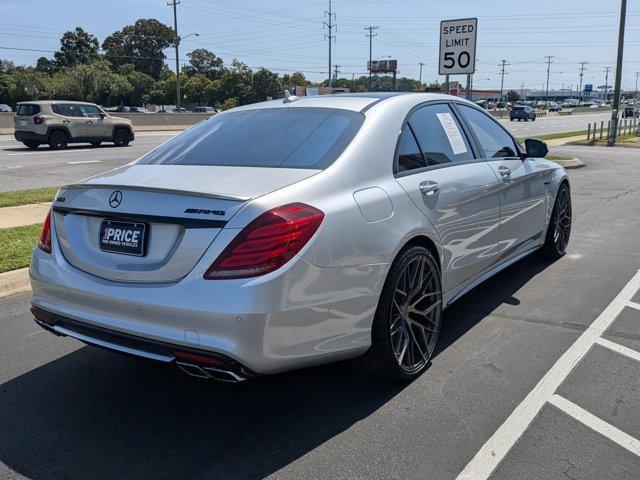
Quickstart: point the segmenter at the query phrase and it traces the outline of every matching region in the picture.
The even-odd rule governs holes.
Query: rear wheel
[[[440,274],[435,259],[425,247],[414,246],[403,251],[393,263],[384,286],[372,326],[372,345],[365,354],[354,362],[359,369],[371,374],[385,378],[400,381],[412,380],[424,371],[434,351],[440,330],[442,313],[442,298]]]
[[[38,148],[40,144],[39,142],[35,141],[24,141],[23,144],[28,148],[34,150]]]
[[[49,140],[48,144],[50,148],[54,150],[65,149],[68,143],[68,139],[67,135],[64,131],[60,130],[55,130],[49,134]]]
[[[130,141],[130,134],[126,129],[120,128],[114,132],[113,141],[116,147],[124,147],[128,145]]]
[[[558,191],[549,223],[545,240],[543,247],[543,252],[546,257],[552,259],[556,259],[562,257],[565,253],[570,238],[572,218],[572,210],[570,192],[568,185],[563,182]]]

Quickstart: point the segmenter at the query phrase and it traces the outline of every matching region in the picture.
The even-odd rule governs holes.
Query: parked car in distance
[[[97,105],[90,103],[60,100],[50,101],[35,101],[19,103],[14,120],[14,135],[17,141],[21,142],[30,149],[35,149],[42,144],[47,144],[53,149],[65,149],[69,143],[89,143],[96,147],[103,142],[113,142],[117,147],[127,146],[134,138],[134,132],[130,120],[109,115]]]
[[[209,106],[199,106],[194,108],[194,112],[197,113],[218,113],[221,111],[219,110]]]
[[[518,120],[519,121],[523,120],[527,121],[530,120],[535,121],[536,117],[535,110],[531,106],[523,105],[514,105],[510,111],[510,121]]]
[[[622,118],[632,118],[636,117],[636,118],[640,117],[640,108],[635,108],[632,106],[628,106],[623,109],[622,114]]]
[[[547,110],[550,112],[557,112],[561,110],[563,108],[556,102],[547,102]]]
[[[9,105],[5,104],[0,104],[0,112],[12,112],[12,108]]]
[[[183,107],[179,109],[175,108],[162,109],[157,111],[156,113],[194,113],[191,111],[187,109]]]
[[[114,112],[123,113],[151,113],[149,110],[144,107],[128,106],[118,106],[113,110]]]
[[[561,166],[545,159],[548,149],[542,140],[526,139],[524,147],[493,117],[469,101],[446,95],[423,93],[363,93],[281,99],[230,109],[199,123],[130,164],[60,189],[31,260],[32,313],[45,330],[125,353],[178,366],[191,376],[232,381],[352,358],[360,370],[389,379],[408,382],[427,369],[441,331],[443,310],[483,281],[539,249],[551,260],[564,255],[571,229],[571,201],[568,177]]]
[[[635,135],[639,137],[640,137],[640,125],[635,131]]]

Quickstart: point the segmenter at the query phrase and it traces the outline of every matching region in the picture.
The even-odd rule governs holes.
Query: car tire
[[[536,118],[537,117],[533,117],[532,120],[533,121],[535,122]]]
[[[442,321],[442,290],[438,264],[429,250],[421,246],[411,246],[401,252],[391,266],[384,285],[373,321],[371,333],[371,346],[365,354],[353,361],[354,366],[360,371],[389,380],[400,381],[410,381],[420,375],[427,367],[435,349]]]
[[[116,147],[125,147],[129,145],[130,139],[130,135],[127,129],[119,128],[114,131],[113,137],[113,142]]]
[[[94,147],[97,147],[101,145],[102,141],[93,141],[89,143]]]
[[[48,143],[49,147],[53,150],[58,150],[67,148],[68,142],[68,137],[64,130],[53,130],[50,134]]]
[[[567,184],[563,182],[560,186],[557,193],[552,212],[547,229],[545,240],[542,250],[544,256],[549,259],[554,260],[562,257],[565,253],[569,241],[571,229],[572,213],[570,190]]]
[[[32,150],[34,150],[38,148],[40,144],[40,142],[34,141],[24,141],[23,144],[28,148]]]

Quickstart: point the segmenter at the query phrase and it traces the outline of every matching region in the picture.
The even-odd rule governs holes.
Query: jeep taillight
[[[38,247],[42,250],[47,253],[52,253],[51,225],[51,214],[52,216],[51,209],[46,217],[42,227],[38,243]]]
[[[204,274],[204,279],[231,279],[244,278],[262,275],[276,270],[285,264],[302,249],[318,229],[324,218],[324,212],[303,203],[293,203],[271,209],[259,216],[245,227],[231,242]]]
[[[35,116],[34,119],[34,124],[43,124],[44,122],[44,117],[40,116]]]

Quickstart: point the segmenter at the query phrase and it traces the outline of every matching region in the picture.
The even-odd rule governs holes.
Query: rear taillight
[[[300,203],[293,203],[269,210],[258,217],[246,226],[225,249],[204,275],[204,279],[232,279],[252,277],[269,273],[281,267],[300,251],[318,229],[324,218],[324,213],[316,208]]]
[[[51,226],[51,210],[46,217],[41,230],[40,237],[38,243],[38,247],[42,250],[47,253],[52,253]]]
[[[34,124],[43,124],[44,122],[44,117],[39,116],[35,116],[34,119]]]

